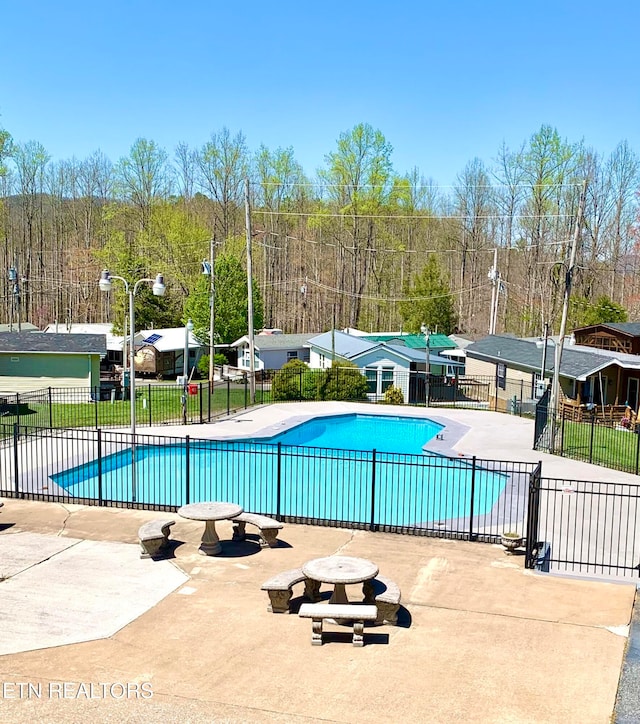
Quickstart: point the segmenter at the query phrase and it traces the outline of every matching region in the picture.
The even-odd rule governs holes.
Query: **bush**
[[[331,367],[325,371],[318,388],[318,400],[359,400],[366,399],[368,389],[366,380],[357,366],[345,360],[334,360]]]
[[[383,402],[385,404],[396,405],[400,405],[404,404],[404,398],[402,390],[392,385],[385,391]]]
[[[317,389],[315,371],[309,369],[307,364],[297,359],[293,359],[285,364],[274,376],[271,388],[273,401],[299,401],[316,399]]]
[[[210,355],[206,354],[203,354],[198,361],[197,368],[200,373],[204,378],[208,378],[209,372],[209,359]],[[228,362],[227,358],[221,353],[216,353],[214,357],[214,365],[219,366],[226,365]]]

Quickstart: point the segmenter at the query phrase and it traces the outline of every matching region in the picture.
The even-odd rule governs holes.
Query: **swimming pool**
[[[489,513],[508,480],[506,475],[471,465],[470,461],[423,454],[422,448],[443,426],[423,418],[356,414],[318,417],[269,437],[230,441],[190,440],[173,444],[137,444],[135,448],[135,477],[132,473],[130,446],[50,477],[71,495],[120,502],[134,501],[152,506],[175,506],[203,500],[227,500],[236,502],[247,510],[303,520],[332,521],[395,527],[423,526],[442,521]]]

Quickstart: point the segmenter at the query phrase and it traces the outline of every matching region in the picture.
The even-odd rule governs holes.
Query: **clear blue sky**
[[[330,0],[314,3],[287,0],[235,3],[212,0],[111,0],[99,3],[71,0],[24,0],[0,3],[2,70],[0,74],[0,123],[18,142],[40,141],[55,160],[84,158],[100,148],[113,162],[127,154],[137,137],[153,139],[172,155],[178,141],[198,147],[223,126],[244,133],[251,150],[292,146],[296,157],[310,176],[324,163],[324,156],[335,149],[338,136],[363,121],[382,131],[394,149],[394,170],[404,172],[415,166],[442,186],[453,182],[466,163],[477,156],[489,165],[503,142],[515,149],[545,123],[555,127],[564,139],[581,141],[606,155],[623,139],[640,154],[640,4],[637,0],[579,1],[460,0],[456,2]]]

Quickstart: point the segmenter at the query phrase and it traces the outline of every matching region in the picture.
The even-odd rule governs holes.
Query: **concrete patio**
[[[233,543],[231,521],[218,523],[224,553],[212,558],[197,553],[204,524],[175,517],[173,555],[168,561],[139,560],[136,532],[143,522],[168,515],[145,511],[6,499],[0,518],[0,681],[1,719],[14,722],[372,722],[376,721],[518,723],[607,723],[612,716],[636,590],[634,584],[563,578],[525,571],[522,556],[506,556],[499,545],[286,524],[278,548],[261,550],[255,540]],[[268,598],[259,585],[278,572],[297,567],[309,559],[334,553],[369,558],[402,589],[401,626],[365,627],[365,648],[352,647],[345,627],[330,626],[326,645],[312,648],[310,620],[267,613]],[[478,411],[364,407],[332,402],[321,407],[326,414],[356,411],[427,415],[446,424],[443,440],[430,443],[435,452],[505,460],[542,461],[547,476],[637,483],[637,477],[532,451],[532,421],[501,414]],[[140,430],[165,435],[221,438],[276,433],[320,411],[320,405],[302,404],[266,406],[212,425]]]
[[[136,536],[139,525],[157,515],[151,512],[8,500],[1,515],[2,565],[10,578],[0,582],[0,592],[29,576],[21,597],[0,595],[3,636],[17,638],[8,616],[32,621],[25,651],[0,655],[1,707],[4,721],[251,722],[372,722],[377,720],[435,722],[608,722],[613,708],[636,586],[549,577],[523,570],[523,557],[505,555],[500,546],[286,524],[280,548],[260,550],[256,542],[232,543],[230,521],[218,524],[224,553],[214,558],[197,554],[202,524],[177,518],[172,534],[175,557],[169,561],[138,560]],[[337,553],[369,558],[402,587],[401,626],[365,627],[365,648],[353,648],[339,626],[328,627],[332,635],[322,648],[310,646],[311,622],[294,616],[267,613],[267,596],[259,587],[268,577],[315,557]],[[121,571],[123,562],[137,574],[139,586],[122,585],[120,596],[108,608],[95,592],[95,580],[105,570]],[[54,647],[34,634],[40,624],[45,632],[51,621],[38,621],[30,612],[50,607],[78,642]],[[42,536],[41,563],[7,566],[24,552],[26,546],[33,552],[34,535]],[[80,541],[91,541],[92,566],[78,565],[80,556],[66,557],[68,539],[81,554]],[[69,604],[50,590],[63,576]],[[163,591],[159,601],[148,601],[149,589]],[[167,594],[158,570],[172,577]],[[136,698],[135,684],[154,695]],[[105,630],[105,620],[120,622],[118,630]],[[130,696],[121,694],[129,684]],[[48,567],[58,557],[56,569]]]

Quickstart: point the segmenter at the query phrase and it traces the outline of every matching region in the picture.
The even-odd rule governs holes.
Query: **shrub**
[[[203,354],[198,361],[197,365],[197,369],[204,378],[208,378],[209,372],[209,358],[211,356],[207,354]],[[226,365],[228,362],[227,358],[221,353],[216,353],[214,357],[214,365],[219,366]]]
[[[274,401],[288,401],[295,400],[299,401],[316,399],[316,377],[313,370],[308,369],[307,364],[297,359],[293,359],[285,364],[280,370],[276,372],[273,378],[271,389],[272,393],[272,397]]]
[[[401,389],[392,385],[385,391],[383,403],[386,404],[396,405],[400,405],[404,404],[404,398],[403,393]]]
[[[334,360],[331,367],[325,371],[318,388],[318,399],[325,400],[357,400],[366,399],[368,389],[366,380],[357,366],[345,360]]]

